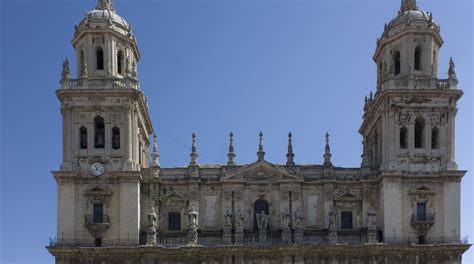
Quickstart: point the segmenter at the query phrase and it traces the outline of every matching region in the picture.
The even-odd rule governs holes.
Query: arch
[[[433,127],[431,133],[431,148],[434,149],[438,149],[439,147],[439,129],[437,127]]]
[[[401,149],[406,149],[408,145],[407,142],[407,137],[408,131],[406,127],[404,126],[400,128],[400,146]]]
[[[417,46],[415,49],[414,54],[414,70],[422,70],[422,48],[421,46]]]
[[[82,77],[85,73],[85,67],[84,69],[85,61],[85,54],[83,50],[80,51],[79,61],[80,65],[79,63],[80,74]]]
[[[424,143],[425,135],[424,137],[425,123],[425,119],[422,117],[420,116],[415,119],[414,139],[414,147],[417,148],[425,148]]]
[[[394,69],[394,75],[397,75],[401,73],[401,56],[400,51],[395,51],[392,56],[393,65]]]
[[[87,128],[83,126],[81,126],[79,130],[79,137],[80,149],[87,149]]]
[[[112,148],[116,150],[119,149],[120,149],[120,129],[116,126],[112,128]]]
[[[257,219],[256,214],[258,213],[262,213],[262,210],[265,214],[269,215],[269,206],[268,202],[264,199],[259,199],[255,201],[254,206],[254,230],[258,230]]]
[[[117,73],[121,75],[124,75],[123,70],[124,72],[124,55],[122,50],[118,50],[117,53]]]
[[[100,116],[96,116],[94,119],[95,136],[94,139],[94,147],[98,149],[104,148],[105,144],[105,129],[104,118]]]
[[[97,47],[96,50],[96,69],[99,70],[104,70],[104,52],[102,47]]]

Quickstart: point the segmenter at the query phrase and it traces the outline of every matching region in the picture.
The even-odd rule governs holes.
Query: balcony
[[[113,89],[126,88],[140,90],[140,83],[138,80],[131,78],[117,79],[119,78],[104,78],[102,79],[70,79],[62,84],[62,89]]]
[[[110,226],[109,217],[106,215],[99,215],[101,216],[93,215],[86,215],[85,218],[85,224],[91,235],[95,238],[101,238],[105,232]]]
[[[411,219],[411,223],[412,225],[427,224],[434,224],[435,220],[435,215],[436,214],[432,213],[419,214],[416,213],[412,215]]]

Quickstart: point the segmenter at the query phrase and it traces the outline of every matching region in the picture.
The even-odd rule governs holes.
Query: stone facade
[[[374,60],[378,66],[377,91],[365,99],[363,122],[359,131],[363,137],[362,162],[360,168],[343,168],[332,165],[329,138],[327,133],[323,165],[300,165],[295,163],[290,132],[288,139],[287,164],[281,165],[266,162],[262,132],[255,163],[243,165],[236,165],[232,133],[230,139],[227,165],[207,165],[198,163],[197,137],[193,134],[189,166],[163,169],[159,164],[158,145],[148,113],[148,107],[137,77],[137,66],[140,56],[131,26],[116,14],[111,0],[99,0],[95,10],[89,11],[75,30],[73,44],[77,54],[77,79],[71,79],[68,59],[64,62],[60,88],[56,93],[60,101],[63,120],[63,161],[59,171],[53,172],[58,188],[58,213],[57,236],[47,249],[56,257],[56,263],[337,263],[460,263],[462,255],[470,246],[460,239],[460,183],[465,171],[458,170],[454,157],[454,138],[456,103],[463,93],[458,89],[454,61],[450,61],[448,79],[437,78],[437,55],[443,43],[432,14],[420,10],[414,0],[403,0],[398,15],[387,25],[377,44]]]

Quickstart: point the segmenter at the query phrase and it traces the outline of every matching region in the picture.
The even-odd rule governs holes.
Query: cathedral
[[[460,183],[466,171],[459,170],[455,160],[455,121],[458,101],[464,93],[458,87],[454,61],[450,60],[446,79],[438,78],[438,56],[443,40],[432,13],[421,10],[415,0],[402,0],[397,14],[385,27],[377,42],[373,59],[377,66],[377,89],[368,95],[363,103],[363,117],[359,131],[363,138],[362,164],[357,168],[335,167],[331,160],[330,140],[327,133],[323,164],[302,165],[295,163],[292,145],[292,134],[288,135],[287,160],[285,164],[274,164],[266,160],[261,132],[255,163],[236,164],[232,132],[229,136],[228,161],[224,165],[199,164],[196,136],[192,135],[189,164],[183,167],[165,168],[160,166],[157,141],[149,113],[146,97],[137,78],[137,65],[141,56],[130,24],[116,13],[112,0],[98,0],[95,9],[87,12],[75,29],[72,44],[76,53],[77,79],[72,78],[68,60],[64,60],[59,89],[55,92],[61,105],[63,149],[60,169],[52,172],[57,184],[57,233],[47,248],[58,264],[148,264],[165,263],[240,264],[247,263],[264,264],[432,263],[462,263],[462,254],[471,246],[460,238]]]

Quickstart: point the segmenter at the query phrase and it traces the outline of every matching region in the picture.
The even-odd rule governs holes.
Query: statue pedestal
[[[198,237],[197,226],[195,225],[190,225],[188,228],[188,245],[193,246],[194,246],[198,244]]]
[[[285,243],[291,243],[291,229],[287,228],[284,228],[282,231],[282,242]]]
[[[295,230],[295,243],[299,244],[303,242],[304,238],[303,231],[303,229],[299,228]]]
[[[243,229],[237,229],[235,233],[235,244],[243,244],[244,236],[244,234]]]
[[[155,246],[157,245],[156,234],[156,229],[154,228],[149,228],[149,230],[147,232],[147,241],[146,245],[149,246]]]
[[[226,244],[232,244],[232,232],[230,228],[224,228],[223,233],[223,243]]]
[[[329,244],[337,244],[337,230],[334,230],[330,229],[329,232],[328,236],[328,240]]]
[[[367,242],[371,244],[374,244],[378,242],[377,238],[377,234],[375,230],[369,230],[367,234],[367,240],[368,240]]]
[[[259,244],[266,244],[267,242],[267,231],[265,230],[260,230],[259,233]]]

